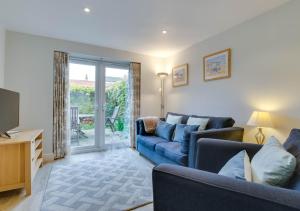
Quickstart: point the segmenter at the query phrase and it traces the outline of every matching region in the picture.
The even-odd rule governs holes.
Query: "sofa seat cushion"
[[[138,135],[137,138],[137,142],[142,145],[154,151],[155,149],[156,144],[165,142],[169,142],[164,139],[156,136],[146,136]]]
[[[187,166],[188,156],[188,155],[181,152],[181,143],[177,142],[164,142],[156,144],[155,151],[159,154],[181,165]]]

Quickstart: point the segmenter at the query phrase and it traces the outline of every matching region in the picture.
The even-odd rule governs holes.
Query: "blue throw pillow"
[[[199,125],[193,125],[177,124],[175,129],[175,133],[174,138],[173,140],[181,143],[181,152],[185,154],[187,154],[189,149],[190,136],[192,132],[197,131],[199,127]]]
[[[247,152],[244,150],[243,150],[231,158],[218,173],[220,175],[226,176],[232,178],[244,180],[251,182],[252,181],[251,170],[251,166],[249,158]]]
[[[176,125],[174,125],[167,123],[163,121],[159,121],[159,123],[157,125],[155,133],[156,135],[157,136],[167,140],[170,141],[172,140],[173,133]]]
[[[176,127],[175,128],[173,141],[180,142],[184,141],[183,140],[184,132],[184,130],[187,125],[183,124],[176,124]]]

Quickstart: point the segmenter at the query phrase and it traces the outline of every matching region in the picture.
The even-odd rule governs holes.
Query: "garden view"
[[[128,94],[128,71],[124,75],[124,70],[121,68],[118,74],[117,69],[113,68],[106,68],[105,89],[105,116],[106,120],[105,129],[105,144],[120,144],[120,143],[128,145],[128,122],[127,118],[128,110],[127,102]],[[77,80],[74,73],[72,78],[72,68],[70,68],[70,90],[71,120],[71,129],[72,127],[72,115],[78,123],[78,127],[74,126],[72,130],[71,145],[74,146],[85,146],[94,145],[95,141],[95,95],[95,81],[90,73],[86,72],[84,80]],[[118,107],[116,114],[114,119],[112,119],[114,111]],[[78,72],[78,68],[73,70]],[[72,109],[76,111],[72,113]],[[108,118],[110,121],[106,122]],[[78,115],[75,118],[74,115]]]

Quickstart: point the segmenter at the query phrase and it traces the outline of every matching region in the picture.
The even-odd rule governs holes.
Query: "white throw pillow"
[[[209,121],[209,118],[205,118],[193,117],[189,117],[187,123],[187,125],[199,125],[198,131],[205,130],[207,125]]]
[[[296,158],[291,154],[285,150],[281,144],[276,138],[272,136],[264,146],[256,153],[251,162],[252,174],[253,182],[261,184],[267,184],[277,186],[283,186],[289,179],[292,175],[295,169],[296,165]]]
[[[166,121],[168,123],[173,125],[176,124],[181,124],[182,118],[182,116],[180,116],[168,114]]]

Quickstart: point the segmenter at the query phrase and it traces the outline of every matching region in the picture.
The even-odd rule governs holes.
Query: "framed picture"
[[[203,63],[204,81],[216,80],[218,79],[229,78],[231,75],[231,49],[227,49],[208,55],[203,58]]]
[[[188,84],[188,64],[184,64],[173,68],[172,73],[172,81],[173,87],[183,86]]]

